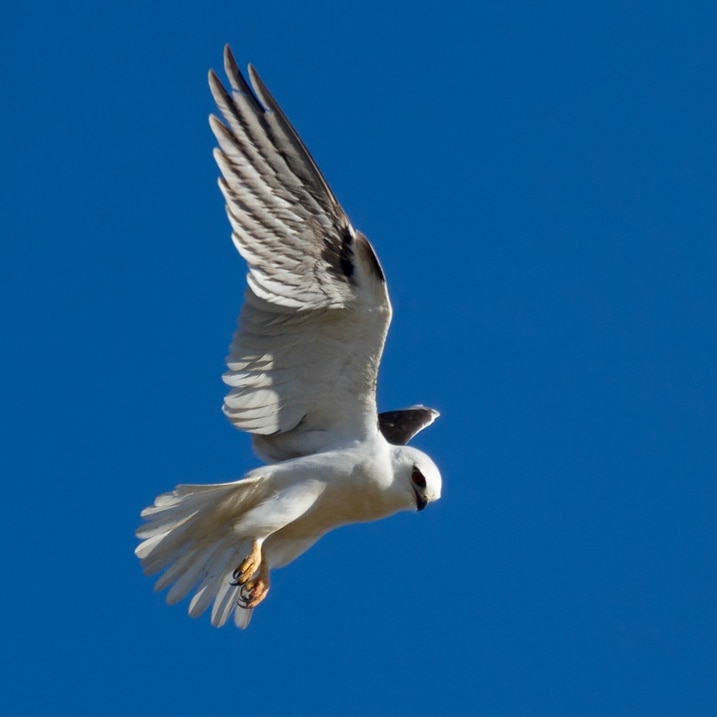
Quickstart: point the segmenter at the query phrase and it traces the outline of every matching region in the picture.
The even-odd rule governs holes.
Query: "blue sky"
[[[256,714],[711,715],[717,710],[717,380],[717,141],[717,8],[709,2],[368,2],[150,3],[6,3],[0,13],[3,104],[0,287],[4,336],[3,521],[4,694],[13,714]],[[167,608],[132,556],[139,510],[176,483],[232,480],[256,465],[248,443],[221,415],[223,361],[242,298],[245,267],[231,245],[211,154],[207,68],[218,68],[227,41],[242,65],[253,62],[303,137],[355,225],[370,237],[388,274],[395,312],[378,393],[384,410],[421,402],[440,408],[443,417],[417,440],[444,471],[444,498],[427,511],[336,531],[274,577],[272,592],[245,633],[188,618],[185,604]]]

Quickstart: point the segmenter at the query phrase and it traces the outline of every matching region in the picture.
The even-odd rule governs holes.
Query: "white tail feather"
[[[261,478],[249,478],[234,483],[207,485],[179,485],[173,492],[158,496],[153,505],[141,512],[147,522],[137,530],[137,536],[143,540],[135,550],[147,575],[164,571],[156,582],[155,589],[162,590],[171,585],[166,598],[167,603],[174,604],[194,590],[188,611],[193,618],[199,616],[213,603],[211,624],[218,627],[224,625],[234,612],[234,623],[242,629],[248,625],[252,611],[238,606],[239,588],[231,584],[233,571],[250,551],[251,541],[244,536],[237,535],[234,528],[238,519],[247,511],[256,506],[262,497]]]
[[[225,580],[230,581],[233,570],[241,560],[230,539],[225,539],[209,564],[206,568],[204,578],[190,601],[189,614],[193,617],[199,617],[211,605]]]

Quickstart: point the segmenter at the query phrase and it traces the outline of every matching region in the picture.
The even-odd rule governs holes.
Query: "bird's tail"
[[[164,571],[155,584],[157,592],[171,585],[166,598],[167,604],[175,604],[194,590],[188,611],[193,618],[201,615],[212,603],[211,624],[217,627],[224,625],[233,612],[235,624],[242,629],[248,625],[252,610],[241,607],[239,587],[232,584],[232,572],[250,551],[251,540],[235,534],[234,527],[237,517],[256,505],[258,501],[258,484],[261,478],[246,478],[237,482],[211,485],[179,485],[172,492],[158,496],[153,505],[144,509],[141,514],[146,522],[135,533],[142,541],[135,550],[146,575],[152,575]]]

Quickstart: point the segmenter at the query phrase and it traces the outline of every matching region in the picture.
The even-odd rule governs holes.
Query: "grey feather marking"
[[[210,87],[223,119],[209,118],[219,146],[213,153],[222,175],[219,184],[225,199],[234,244],[249,266],[248,286],[237,329],[230,348],[224,380],[231,389],[224,401],[224,411],[235,427],[253,434],[254,449],[261,458],[270,462],[323,451],[349,436],[360,436],[376,430],[375,390],[379,363],[392,312],[380,264],[367,238],[354,229],[301,139],[252,67],[246,80],[227,46],[224,66],[229,82],[225,88],[212,71],[209,76]]]

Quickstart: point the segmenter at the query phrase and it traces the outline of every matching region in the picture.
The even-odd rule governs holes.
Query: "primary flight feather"
[[[141,512],[145,522],[136,533],[142,541],[135,551],[147,575],[161,572],[155,588],[168,588],[167,603],[174,603],[192,593],[188,614],[197,617],[211,606],[211,624],[222,627],[231,616],[238,627],[246,627],[254,608],[268,595],[271,570],[291,562],[331,529],[351,523],[376,520],[402,510],[420,510],[441,496],[441,475],[429,456],[405,444],[439,415],[435,410],[420,406],[377,414],[376,380],[391,313],[384,274],[368,239],[353,227],[303,143],[251,65],[248,85],[227,45],[224,60],[229,89],[210,70],[209,85],[224,121],[209,117],[219,146],[213,153],[223,177],[219,180],[235,245],[249,266],[244,303],[230,349],[224,381],[232,388],[224,400],[224,412],[235,426],[252,434],[254,452],[267,463],[232,484],[180,485]]]

